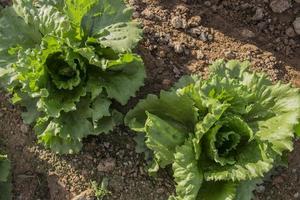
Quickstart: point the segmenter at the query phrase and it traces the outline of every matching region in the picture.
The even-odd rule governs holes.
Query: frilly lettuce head
[[[171,91],[162,91],[159,96],[151,95],[139,102],[137,106],[126,115],[125,122],[131,129],[144,135],[144,143],[152,153],[153,159],[150,172],[154,172],[168,165],[172,165],[176,187],[176,196],[171,196],[169,200],[251,200],[252,192],[258,182],[276,165],[281,162],[281,158],[285,152],[292,151],[294,134],[295,132],[299,134],[300,102],[299,90],[294,88],[287,84],[278,83],[274,85],[264,74],[252,73],[247,70],[249,63],[245,62],[232,61],[226,62],[218,60],[210,68],[210,77],[206,80],[202,80],[198,77],[183,77]]]
[[[25,123],[33,123],[40,142],[58,153],[71,153],[78,152],[82,145],[82,139],[88,135],[97,135],[101,133],[107,133],[122,121],[122,114],[110,107],[113,101],[125,105],[130,97],[134,96],[136,92],[143,84],[145,73],[143,63],[140,57],[131,51],[141,38],[141,30],[138,23],[131,20],[132,10],[126,6],[122,0],[24,0],[14,0],[13,5],[0,11],[0,85],[4,86],[12,95],[12,103],[18,103],[26,108],[22,115]]]

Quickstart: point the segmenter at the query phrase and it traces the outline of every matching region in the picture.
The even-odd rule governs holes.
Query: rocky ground
[[[218,58],[248,60],[252,63],[252,70],[266,72],[275,81],[292,82],[296,87],[300,87],[300,0],[286,0],[212,0],[208,1],[198,0],[129,0],[128,3],[135,9],[134,18],[142,22],[144,37],[137,49],[144,59],[147,70],[146,86],[141,89],[137,98],[131,100],[124,112],[134,105],[141,98],[150,93],[156,93],[161,89],[168,89],[183,74],[197,73],[205,76],[207,72],[207,66]],[[108,190],[112,193],[105,198],[111,200],[165,200],[170,193],[174,192],[174,186],[169,169],[161,171],[158,177],[151,178],[146,174],[143,156],[135,153],[134,146],[133,134],[124,127],[120,127],[110,135],[87,138],[83,150],[79,155],[61,156],[56,155],[36,144],[36,139],[30,128],[22,123],[20,116],[20,108],[12,106],[8,100],[8,96],[1,92],[0,99],[0,133],[4,141],[0,145],[1,149],[7,152],[13,164],[14,199],[26,200],[71,199],[80,194],[91,200],[91,181],[101,182],[104,177],[108,177],[109,183]],[[300,141],[295,143],[295,150],[289,157],[289,167],[276,169],[273,176],[267,179],[256,191],[256,199],[265,200],[285,200],[300,199]]]

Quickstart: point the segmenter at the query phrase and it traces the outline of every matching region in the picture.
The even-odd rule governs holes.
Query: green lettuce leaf
[[[145,72],[144,67],[142,60],[138,57],[134,55],[128,56],[128,58],[121,63],[114,66],[114,68],[118,68],[121,70],[110,70],[102,74],[101,77],[103,81],[103,85],[107,93],[109,98],[113,98],[123,105],[125,105],[130,98],[131,97],[135,96],[134,92],[138,90],[143,84],[145,77]]]
[[[18,15],[24,19],[25,23],[32,26],[34,30],[38,31],[44,36],[51,33],[57,36],[63,36],[67,34],[71,31],[71,25],[68,16],[64,13],[59,10],[55,5],[47,0],[46,1],[40,0],[36,2],[29,0],[14,0],[14,5],[13,3],[14,9]]]
[[[201,169],[198,168],[198,164],[195,158],[195,152],[193,148],[193,144],[191,139],[188,139],[183,145],[176,148],[176,152],[174,156],[174,160],[173,167],[175,181],[177,184],[176,188],[176,192],[178,197],[175,197],[178,199],[193,200],[197,198],[199,190],[202,184],[203,180],[203,175]]]
[[[9,67],[9,66],[17,61],[17,57],[11,49],[16,48],[32,48],[41,41],[41,34],[36,30],[32,26],[28,25],[20,18],[12,7],[8,7],[0,11],[0,70],[2,67],[2,70]],[[4,75],[0,73],[0,79]]]
[[[197,111],[193,106],[193,102],[187,97],[179,97],[175,92],[171,92],[161,91],[160,98],[154,95],[148,95],[145,100],[141,100],[139,104],[133,109],[128,112],[125,118],[125,124],[131,128],[136,131],[143,132],[144,130],[145,123],[147,119],[146,111],[152,114],[161,116],[164,118],[172,118],[176,121],[185,125],[188,129],[192,131],[196,122],[198,114]]]
[[[72,23],[77,30],[76,30],[78,34],[81,34],[81,28],[80,28],[83,17],[85,16],[98,1],[99,0],[89,0],[91,1],[83,0],[65,0],[65,6],[64,8],[66,13],[71,20]]]
[[[125,6],[122,0],[111,1],[107,0],[103,0],[98,2],[84,17],[81,24],[84,33],[86,38],[91,37],[96,38],[97,43],[105,47],[109,47],[118,52],[130,52],[137,44],[141,37],[142,32],[137,22],[131,22],[132,9]]]
[[[81,24],[85,34],[89,36],[93,36],[98,33],[103,29],[113,24],[115,24],[123,22],[129,22],[131,19],[132,13],[132,9],[126,7],[126,6],[122,0],[111,1],[107,0],[100,0],[102,1],[97,1],[97,4],[85,14]]]
[[[94,33],[96,34],[94,36],[98,38],[97,41],[99,44],[105,47],[109,47],[116,51],[121,52],[127,52],[136,47],[137,44],[141,38],[142,31],[141,30],[138,23],[136,22],[130,22],[124,23],[125,22],[121,23],[114,24],[103,29],[98,33]]]
[[[145,143],[149,148],[155,152],[154,156],[157,161],[161,167],[165,167],[166,165],[171,164],[174,159],[174,155],[176,147],[184,143],[185,138],[188,133],[181,125],[175,122],[170,121],[166,121],[150,113],[147,113],[148,118],[145,124],[145,131],[147,134],[147,139]]]

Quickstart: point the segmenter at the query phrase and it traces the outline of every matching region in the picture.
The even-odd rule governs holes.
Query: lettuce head
[[[210,68],[210,76],[205,81],[196,76],[185,76],[169,91],[161,91],[160,96],[150,95],[145,99],[140,101],[135,108],[130,111],[125,118],[125,123],[133,130],[144,136],[144,140],[138,140],[147,146],[151,153],[153,159],[149,171],[152,173],[171,164],[173,170],[173,174],[176,184],[176,195],[169,198],[173,200],[251,200],[252,192],[256,185],[273,167],[279,164],[285,153],[293,150],[293,143],[294,133],[299,134],[300,102],[299,90],[288,84],[277,83],[273,84],[264,74],[252,73],[246,69],[250,63],[233,60],[228,62],[219,59]]]
[[[38,136],[39,141],[57,153],[71,153],[78,152],[82,145],[82,139],[89,135],[97,135],[101,133],[107,133],[122,121],[122,114],[110,106],[114,101],[124,106],[143,84],[145,73],[144,66],[141,58],[131,51],[141,38],[141,30],[138,23],[131,20],[132,9],[127,8],[123,0],[112,1],[108,0],[14,0],[12,6],[0,10],[0,85],[6,88],[12,95],[12,102],[17,103],[24,107],[23,118],[25,122],[34,124],[34,129]]]

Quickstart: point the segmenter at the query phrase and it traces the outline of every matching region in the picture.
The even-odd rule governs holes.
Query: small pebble
[[[290,0],[272,0],[270,4],[270,6],[273,12],[277,13],[281,13],[285,11],[291,7],[291,3]]]
[[[157,191],[158,194],[163,194],[165,192],[163,188],[159,188]]]
[[[295,31],[293,27],[290,27],[286,29],[286,35],[289,37],[295,37],[296,35]]]
[[[211,41],[212,41],[214,37],[212,36],[214,35],[208,34],[207,37],[208,40]]]
[[[264,15],[263,10],[262,8],[257,8],[256,11],[255,15],[252,17],[252,20],[258,21],[263,19]]]
[[[255,37],[255,33],[250,30],[246,29],[244,29],[241,31],[241,35],[246,38],[251,38]]]
[[[297,17],[293,23],[294,29],[297,34],[300,35],[300,17]]]
[[[201,40],[205,42],[208,40],[207,35],[205,32],[203,32],[200,34],[200,38],[199,36],[200,40]]]
[[[213,4],[209,1],[206,1],[205,0],[204,5],[209,7]]]
[[[294,196],[293,194],[294,198],[298,198],[300,195],[298,191],[296,194],[295,192]]]
[[[168,79],[164,79],[162,82],[163,86],[168,87],[171,85],[172,81]]]
[[[27,125],[23,124],[22,124],[20,128],[21,132],[23,133],[27,133],[29,129],[29,127]]]

